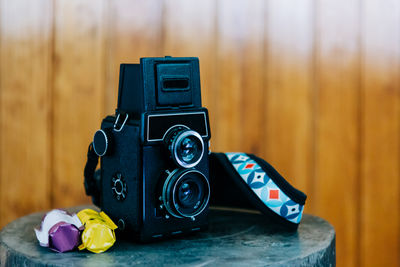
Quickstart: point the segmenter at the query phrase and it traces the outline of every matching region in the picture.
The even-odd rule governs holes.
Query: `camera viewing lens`
[[[177,169],[169,174],[164,184],[162,195],[162,198],[165,206],[169,213],[178,218],[195,216],[201,213],[207,205],[209,200],[210,192],[209,182],[202,173],[196,170],[191,170]]]
[[[181,157],[184,162],[191,162],[195,157],[197,155],[200,153],[199,143],[197,141],[193,136],[190,136],[183,139],[179,147],[178,146],[178,151],[177,153],[182,156]]]
[[[167,133],[164,141],[171,153],[172,157],[176,164],[182,167],[186,168],[190,168],[196,166],[200,161],[203,155],[204,151],[204,145],[203,140],[200,135],[196,132],[187,128],[182,127],[178,126],[179,127],[174,128]]]

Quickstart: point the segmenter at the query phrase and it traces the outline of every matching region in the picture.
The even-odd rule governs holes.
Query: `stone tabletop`
[[[33,228],[39,224],[44,213],[35,213],[16,220],[4,227],[0,233],[0,266],[69,266],[73,265],[82,266],[128,266],[135,265],[158,266],[173,266],[177,265],[186,266],[335,266],[335,231],[329,223],[321,218],[305,214],[297,232],[289,233],[278,229],[264,216],[255,212],[219,208],[210,210],[209,223],[209,230],[189,236],[148,244],[141,244],[118,240],[114,246],[106,252],[101,254],[96,254],[86,251],[78,251],[63,253],[57,253],[39,246],[34,233]]]

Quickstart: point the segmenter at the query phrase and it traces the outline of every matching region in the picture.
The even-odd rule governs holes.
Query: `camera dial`
[[[210,193],[210,185],[204,174],[194,169],[187,170],[185,169],[176,169],[172,172],[169,172],[163,186],[161,199],[167,211],[173,216],[179,218],[193,218],[201,213],[206,207],[209,201]]]
[[[112,177],[111,184],[113,195],[117,200],[121,201],[125,199],[127,194],[127,188],[125,180],[121,174],[122,173],[117,173]]]
[[[186,168],[191,168],[197,165],[200,161],[204,153],[204,143],[202,138],[199,133],[196,132],[183,125],[179,125],[171,128],[165,134],[163,139],[164,143],[167,147],[171,154],[172,158],[177,165]]]

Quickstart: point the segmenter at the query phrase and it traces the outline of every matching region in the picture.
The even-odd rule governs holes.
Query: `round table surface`
[[[120,240],[116,242],[114,246],[104,253],[96,254],[86,251],[75,251],[63,253],[57,253],[40,246],[35,236],[33,228],[39,225],[44,213],[35,213],[18,219],[5,226],[0,233],[0,266],[17,266],[21,265],[36,266],[69,266],[73,265],[86,266],[126,266],[135,265],[158,266],[173,266],[177,265],[188,266],[335,266],[335,232],[332,226],[326,221],[318,217],[305,214],[297,232],[286,232],[274,225],[264,216],[256,212],[216,208],[211,208],[209,218],[209,229],[196,234],[149,244],[142,244]],[[76,207],[69,210],[74,212],[86,207]]]

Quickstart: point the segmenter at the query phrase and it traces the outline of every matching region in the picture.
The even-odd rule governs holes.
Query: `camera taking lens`
[[[176,218],[188,217],[190,218],[198,215],[204,210],[208,203],[210,195],[210,188],[209,183],[205,176],[200,172],[196,170],[175,169],[173,172],[169,173],[164,183],[162,190],[162,201],[167,211]]]
[[[195,131],[191,130],[185,126],[175,126],[166,133],[164,139],[164,143],[167,147],[171,154],[172,158],[177,165],[186,168],[191,168],[197,165],[200,161],[203,155],[204,151],[204,145],[202,137]]]

